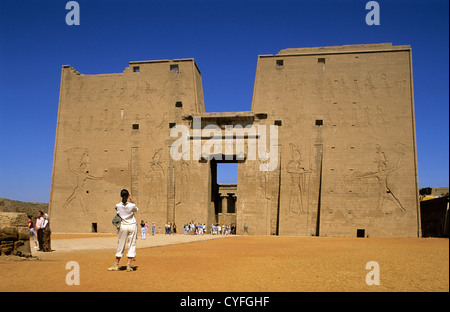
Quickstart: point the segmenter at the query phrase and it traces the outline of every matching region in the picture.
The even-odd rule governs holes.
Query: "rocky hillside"
[[[0,198],[0,212],[22,212],[32,216],[35,217],[38,211],[48,212],[48,203],[43,203],[25,202],[17,201],[8,199]]]

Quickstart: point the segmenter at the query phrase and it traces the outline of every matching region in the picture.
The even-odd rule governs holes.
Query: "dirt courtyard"
[[[0,256],[0,291],[90,291],[201,292],[280,292],[352,291],[359,292],[449,291],[449,239],[422,238],[341,238],[307,237],[245,236],[238,236],[192,243],[137,249],[137,257],[133,264],[135,271],[131,272],[122,271],[114,272],[106,271],[114,259],[115,249],[83,250],[62,252],[38,253],[38,260],[13,260]],[[79,265],[80,285],[66,285],[66,275],[71,272],[71,268],[65,269],[68,261],[76,261]],[[372,271],[365,266],[370,260],[379,263],[379,285],[366,285],[366,275]],[[125,266],[126,262],[123,258],[120,265]]]

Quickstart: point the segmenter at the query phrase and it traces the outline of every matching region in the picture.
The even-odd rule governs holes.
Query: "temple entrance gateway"
[[[117,202],[120,189],[129,189],[140,210],[139,218],[163,228],[166,221],[179,226],[193,222],[204,224],[236,224],[236,234],[296,236],[395,236],[420,237],[420,226],[411,55],[411,47],[385,43],[328,47],[283,49],[275,55],[264,54],[258,57],[250,111],[206,112],[200,71],[194,59],[134,61],[121,73],[86,75],[67,64],[62,67],[60,96],[49,211],[53,232],[109,233],[114,230],[111,224],[112,205]],[[236,182],[218,181],[218,167],[232,163],[239,168]]]
[[[238,198],[237,193],[238,188],[237,181],[237,169],[238,165],[236,160],[215,160],[210,162],[212,178],[211,179],[211,206],[214,207],[214,214],[212,222],[213,224],[222,226],[221,228],[228,226],[232,234],[236,233],[235,231],[237,223],[236,214],[236,207]]]

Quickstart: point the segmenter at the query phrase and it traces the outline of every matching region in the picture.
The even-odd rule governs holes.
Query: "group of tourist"
[[[190,223],[185,225],[184,228],[184,234],[189,235],[201,235],[205,234],[207,229],[205,224],[203,223],[197,223],[193,221]],[[218,224],[212,224],[210,230],[210,234],[215,235],[224,235],[235,234],[235,227],[234,225]]]
[[[39,211],[37,215],[36,223],[34,226],[32,216],[28,216],[28,225],[30,232],[30,236],[35,244],[34,248],[44,252],[51,252],[51,233],[48,214],[41,211]]]
[[[171,222],[167,222],[165,225],[165,233],[166,235],[175,234],[177,233],[177,229],[176,224],[172,224]]]
[[[146,239],[147,234],[149,230],[149,225],[147,221],[141,220],[140,224],[141,228],[141,239]],[[177,233],[176,226],[176,224],[172,224],[171,222],[167,222],[164,227],[165,227],[165,233],[166,235],[175,234]],[[152,222],[152,235],[159,234],[161,234],[161,229],[159,226],[157,232],[156,230],[156,226],[154,222]]]
[[[215,224],[217,225],[212,224],[211,227],[211,234],[214,235],[225,235],[236,234],[235,231],[236,231],[235,226],[236,225],[229,225],[225,224],[219,225],[221,224]]]
[[[200,223],[192,221],[192,222],[184,225],[184,234],[189,235],[204,235],[207,231],[207,227],[204,223]],[[212,224],[210,228],[210,234],[215,235],[226,235],[235,234],[235,225],[219,224]],[[171,222],[167,222],[164,226],[165,229],[164,234],[166,235],[177,234],[177,229],[176,224],[172,224]],[[149,230],[149,225],[147,221],[141,220],[140,224],[141,230],[141,239],[146,239],[147,234]],[[152,222],[151,230],[152,235],[161,234],[161,229],[159,226],[157,231],[156,226],[154,222]]]
[[[200,224],[193,221],[192,222],[184,225],[184,234],[191,235],[203,235],[206,231],[206,225],[204,224]]]

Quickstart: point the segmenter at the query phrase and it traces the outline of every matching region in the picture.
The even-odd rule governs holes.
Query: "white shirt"
[[[43,217],[39,217],[36,222],[36,229],[40,229],[43,228],[44,220],[45,220]]]
[[[122,222],[123,225],[136,224],[136,220],[134,214],[134,212],[138,212],[138,208],[135,204],[131,203],[128,203],[125,205],[121,202],[116,205],[116,209],[119,216],[123,219]]]

